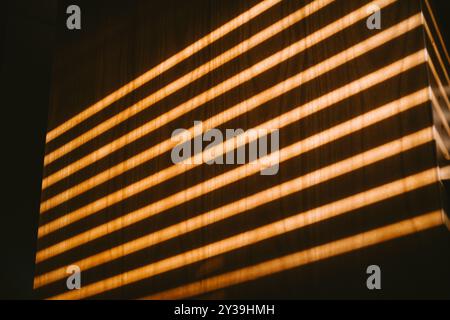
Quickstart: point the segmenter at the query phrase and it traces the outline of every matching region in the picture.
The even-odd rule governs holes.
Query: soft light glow
[[[436,182],[437,169],[434,168],[423,172],[349,197],[299,214],[222,240],[159,261],[85,286],[80,289],[66,292],[55,297],[55,299],[80,299],[88,297],[145,279],[181,267],[253,244],[333,217],[392,197]],[[435,223],[439,217],[439,224],[443,223],[440,211],[437,217],[432,218]],[[285,188],[281,187],[279,192]]]
[[[124,96],[148,82],[164,72],[198,52],[207,46],[213,43],[266,11],[282,0],[264,0],[248,10],[213,31],[176,54],[120,88],[59,126],[47,133],[46,142],[49,142],[66,132],[88,118],[104,109]]]
[[[439,168],[439,177],[441,181],[444,180],[450,180],[450,165],[447,165],[447,166]]]
[[[165,241],[210,225],[265,204],[324,182],[362,167],[399,153],[404,152],[422,144],[432,141],[432,130],[428,128],[395,141],[337,163],[315,171],[285,183],[260,192],[253,195],[230,203],[202,214],[129,242],[104,251],[95,255],[73,263],[83,270],[102,264]],[[339,138],[345,135],[382,120],[382,118],[375,118],[379,112],[371,112],[363,116],[358,117],[284,149],[280,152],[281,156],[281,161],[285,161]],[[65,266],[35,278],[35,288],[41,287],[66,276]],[[371,197],[371,201],[381,201],[381,197]],[[391,109],[384,111],[393,114],[392,105],[388,105]],[[393,189],[386,188],[390,193]],[[381,108],[373,111],[381,111]],[[353,205],[359,203],[355,201]]]
[[[150,296],[145,299],[179,299],[191,297],[246,282],[255,280],[260,278],[333,257],[402,237],[443,225],[441,211],[436,211],[416,217],[339,240],[331,242],[295,253],[230,272],[159,293]],[[66,299],[65,295],[61,295],[54,298],[57,299]]]
[[[43,189],[95,162],[103,158],[130,143],[163,126],[184,114],[198,107],[262,73],[330,37],[367,16],[367,5],[332,23],[256,64],[197,96],[181,104],[164,114],[129,132],[121,137],[61,169],[43,180]],[[172,141],[169,139],[128,160],[103,173],[103,177],[111,176],[115,176],[123,172],[122,165],[126,163],[130,168],[153,158],[170,149],[174,146]],[[253,108],[279,95],[271,96],[268,90],[258,95],[235,106],[234,110],[239,109],[245,110],[247,104],[252,101]],[[382,8],[396,0],[381,0],[375,2]],[[94,186],[87,181],[85,185]],[[212,128],[204,126],[205,130]],[[221,121],[215,126],[225,122]],[[82,186],[79,190],[85,190]]]

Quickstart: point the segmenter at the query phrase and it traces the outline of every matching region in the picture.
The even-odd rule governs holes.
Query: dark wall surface
[[[60,1],[59,9],[56,0],[9,2],[1,14],[0,30],[1,88],[2,97],[1,104],[5,123],[3,160],[7,160],[3,170],[7,177],[3,184],[2,200],[6,203],[3,207],[3,218],[0,224],[0,249],[1,253],[0,278],[0,299],[24,299],[33,297],[34,256],[36,248],[36,239],[45,138],[47,127],[47,115],[50,98],[52,68],[56,65],[64,67],[64,61],[53,61],[54,53],[58,56],[77,54],[80,45],[90,48],[107,39],[126,37],[126,33],[120,25],[105,36],[101,28],[115,25],[114,21],[128,21],[137,12],[127,12],[127,6],[118,1],[108,1],[108,11],[101,11],[106,1],[76,1],[83,9],[83,30],[78,33],[70,33],[65,30],[64,10],[68,1]],[[395,249],[374,249],[367,251],[363,263],[380,262],[386,272],[385,283],[395,283],[395,287],[387,285],[383,295],[370,295],[353,283],[346,282],[346,276],[361,272],[357,269],[347,268],[344,263],[337,262],[336,277],[330,276],[321,280],[330,284],[328,292],[314,292],[313,297],[341,296],[345,298],[360,293],[369,298],[450,297],[449,287],[450,281],[450,261],[448,257],[450,250],[450,239],[445,230],[439,229],[424,236],[414,238],[415,247],[411,247],[409,241],[400,241]],[[132,79],[142,65],[134,69],[118,68],[121,77],[107,77],[98,90],[107,92],[116,88],[127,78]],[[433,0],[444,37],[450,42],[449,22],[446,14],[450,9],[447,1]],[[171,10],[172,1],[155,1],[153,6],[154,12],[161,10]],[[141,63],[151,65],[152,56],[142,58]],[[284,293],[274,290],[269,296],[274,298]],[[228,294],[239,298],[239,288]],[[183,28],[181,24],[173,27],[173,34]],[[57,115],[64,118],[70,116],[73,110],[67,110],[67,114]],[[87,96],[95,96],[97,92],[82,92]],[[382,255],[397,256],[385,261]],[[278,281],[275,277],[267,280],[269,284]],[[209,1],[194,1],[199,6]],[[411,266],[408,270],[403,269],[404,264]],[[327,261],[320,268],[327,269]],[[309,292],[305,291],[303,297],[309,297]],[[366,274],[361,274],[361,282],[365,278]],[[349,288],[348,292],[342,292],[342,288]],[[58,40],[56,47],[54,41],[56,35]],[[127,42],[122,42],[127,51]],[[166,28],[172,28],[169,21]],[[262,297],[268,297],[266,291]]]
[[[44,150],[51,76],[56,10],[56,1],[50,0],[41,1],[12,1],[2,2],[0,39],[0,83],[2,118],[4,122],[2,126],[2,139],[3,143],[2,158],[4,165],[2,195],[2,200],[5,204],[2,209],[2,220],[0,224],[0,298],[13,299],[24,299],[32,297],[32,290],[34,266],[34,254],[36,246],[36,227],[38,219],[42,170],[42,158]]]
[[[57,1],[49,0],[41,1],[10,1],[2,2],[0,32],[0,83],[2,119],[2,134],[3,148],[2,152],[3,174],[2,202],[4,203],[0,225],[0,299],[25,299],[32,298],[32,291],[34,264],[41,183],[43,157],[50,87],[50,81]]]

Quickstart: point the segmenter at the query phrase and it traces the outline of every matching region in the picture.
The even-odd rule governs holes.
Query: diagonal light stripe
[[[443,71],[446,79],[448,84],[450,84],[450,79],[448,74],[447,69],[443,60],[440,52],[438,48],[433,35],[430,29],[426,19],[422,13],[423,24],[425,28],[427,34],[432,44],[432,46],[440,64]]]
[[[281,193],[273,193],[279,186],[236,201],[189,219],[121,245],[115,247],[73,263],[78,266],[84,271],[98,265],[103,264],[157,244],[218,222],[267,203],[275,200],[286,195]],[[280,151],[280,163],[319,147],[384,119],[388,115],[397,113],[391,109],[398,107],[398,113],[413,106],[397,102],[383,107],[343,123],[337,126],[285,148]],[[405,151],[433,140],[431,132],[429,128],[405,137],[401,140],[401,145],[398,141],[389,143],[376,149],[378,152],[371,151],[367,156],[375,156],[372,161],[380,160],[380,154],[384,157],[390,155],[386,150],[396,151],[391,147],[397,145],[397,150]],[[299,179],[306,180],[300,188],[305,189],[347,172],[338,170],[332,175],[328,174],[321,175],[329,171],[330,166],[324,169],[320,169]],[[34,283],[35,289],[67,276],[63,267],[36,277]],[[298,187],[288,192],[299,192]],[[320,178],[308,179],[315,176]],[[289,190],[285,188],[285,192]]]
[[[281,1],[282,0],[264,0],[248,10],[218,28],[187,47],[173,56],[156,66],[137,78],[123,86],[88,108],[47,133],[46,142],[49,142],[66,132],[88,118],[104,109],[108,106],[156,77],[211,44],[263,13]]]
[[[303,227],[370,205],[433,183],[437,181],[437,169],[433,168],[405,178],[349,197],[296,215],[222,240],[168,258],[88,285],[78,290],[69,291],[55,297],[57,299],[82,299],[126,285],[197,262],[272,238]],[[287,189],[288,184],[280,185],[276,193],[280,193]],[[439,220],[442,225],[442,218],[439,214]]]
[[[433,130],[434,138],[436,142],[437,146],[446,160],[450,160],[450,154],[448,148],[447,148],[445,143],[438,130],[434,127],[433,126]]]
[[[295,116],[299,119],[330,106],[377,84],[387,80],[412,68],[425,62],[424,49],[419,51],[394,63],[350,83],[291,111],[289,114]],[[105,234],[142,220],[189,200],[217,189],[227,184],[238,180],[239,176],[231,176],[228,171],[228,180],[223,180],[223,175],[210,179],[195,186],[138,210],[100,226],[90,230],[88,239],[92,239],[96,238],[98,234]],[[154,184],[157,176],[166,172],[162,171],[156,174],[142,180],[125,188],[100,199],[88,205],[74,211],[39,227],[38,234],[39,238],[69,224],[88,216],[124,199],[148,188],[148,186]],[[66,246],[67,242],[62,242],[61,245]]]
[[[311,80],[381,45],[411,30],[420,25],[420,15],[416,15],[408,19],[326,60],[312,67],[301,73],[293,80],[289,80],[262,93],[261,96],[271,99],[297,86],[299,82],[293,81],[302,78],[303,83]],[[147,150],[96,175],[79,184],[74,186],[47,200],[41,203],[41,214],[56,206],[105,182],[173,148],[178,142],[168,139]],[[206,128],[213,128],[218,126],[225,122],[261,105],[261,101],[257,101],[253,100],[254,104],[249,104],[252,100],[248,100],[237,105],[206,120],[203,124],[202,132],[206,131]],[[199,129],[192,127],[189,132],[194,136]],[[179,169],[168,168],[167,170],[180,174]],[[199,163],[194,160],[193,163]],[[159,183],[163,182],[158,180]]]
[[[441,211],[435,211],[430,213],[409,219],[383,227],[311,248],[295,253],[230,272],[155,294],[147,297],[146,299],[181,299],[190,297],[221,289],[242,283],[255,280],[267,276],[302,266],[375,245],[383,243],[387,241],[406,236],[443,225]],[[55,296],[55,299],[66,299],[65,295]]]
[[[433,11],[430,5],[429,0],[425,0],[426,5],[430,14],[433,24],[437,32],[439,40],[440,40],[444,53],[448,63],[450,64],[450,59],[446,45],[441,33]]]
[[[227,51],[167,85],[144,99],[120,112],[109,119],[103,122],[55,150],[44,157],[44,165],[47,165],[117,125],[123,122],[161,100],[214,70],[242,54],[246,52],[280,32],[288,28],[301,20],[326,6],[335,0],[316,0],[283,19],[279,21],[235,46]]]
[[[267,58],[253,66],[243,71],[184,103],[172,109],[166,113],[133,130],[112,142],[89,154],[58,171],[43,180],[43,189],[95,162],[103,158],[122,147],[144,136],[186,113],[204,104],[262,73],[330,37],[349,26],[366,17],[368,4],[333,23]],[[149,159],[157,156],[161,151],[170,149],[173,145],[170,140],[155,146],[146,151],[145,157]],[[374,2],[382,8],[396,0],[381,0]],[[258,99],[271,99],[268,95],[263,96],[260,94]],[[126,161],[130,163],[136,162],[136,156]],[[241,103],[241,108],[245,107],[245,103]]]
[[[443,125],[448,136],[449,138],[450,136],[450,129],[448,121],[443,110],[434,93],[432,89],[430,87],[429,91],[431,91],[429,93],[433,107],[441,120],[442,125]]]
[[[437,72],[431,56],[427,53],[427,59],[428,65],[433,75],[433,76],[437,83],[441,96],[444,100],[447,107],[447,112],[449,112],[450,110],[450,102],[444,86],[441,81],[439,76]]]

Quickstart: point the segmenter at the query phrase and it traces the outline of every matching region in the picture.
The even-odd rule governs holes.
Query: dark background
[[[64,16],[66,1],[50,0],[13,0],[1,3],[0,20],[0,64],[2,131],[3,145],[1,150],[2,168],[2,177],[0,233],[0,299],[33,299],[32,284],[33,280],[37,227],[39,212],[40,190],[51,77],[56,36],[65,29],[65,20],[55,18]],[[433,283],[441,278],[449,286],[449,270],[444,266],[434,266],[430,263],[418,263],[410,270],[396,270],[395,265],[397,261],[389,261],[392,270],[396,271],[400,282],[418,281],[417,288],[432,289]],[[399,260],[409,259],[413,262],[429,262],[438,256],[447,255],[450,249],[450,241],[447,235],[437,234],[433,245],[428,247],[423,246],[420,251],[408,250]],[[432,0],[446,43],[450,45],[450,23],[446,14],[450,11],[450,2],[446,0]],[[95,19],[95,14],[87,12],[87,25],[83,19],[83,29],[74,37],[83,37],[88,27]],[[392,292],[389,297],[402,297],[401,292]],[[108,4],[121,2],[109,0]]]

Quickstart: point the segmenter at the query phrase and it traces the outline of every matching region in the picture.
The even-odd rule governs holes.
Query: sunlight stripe
[[[282,1],[280,0],[264,0],[238,16],[213,31],[195,42],[173,56],[159,64],[132,81],[123,86],[62,124],[48,132],[46,138],[47,143],[53,140],[93,115],[99,112],[129,93],[143,85],[201,50],[211,44],[258,16]]]

